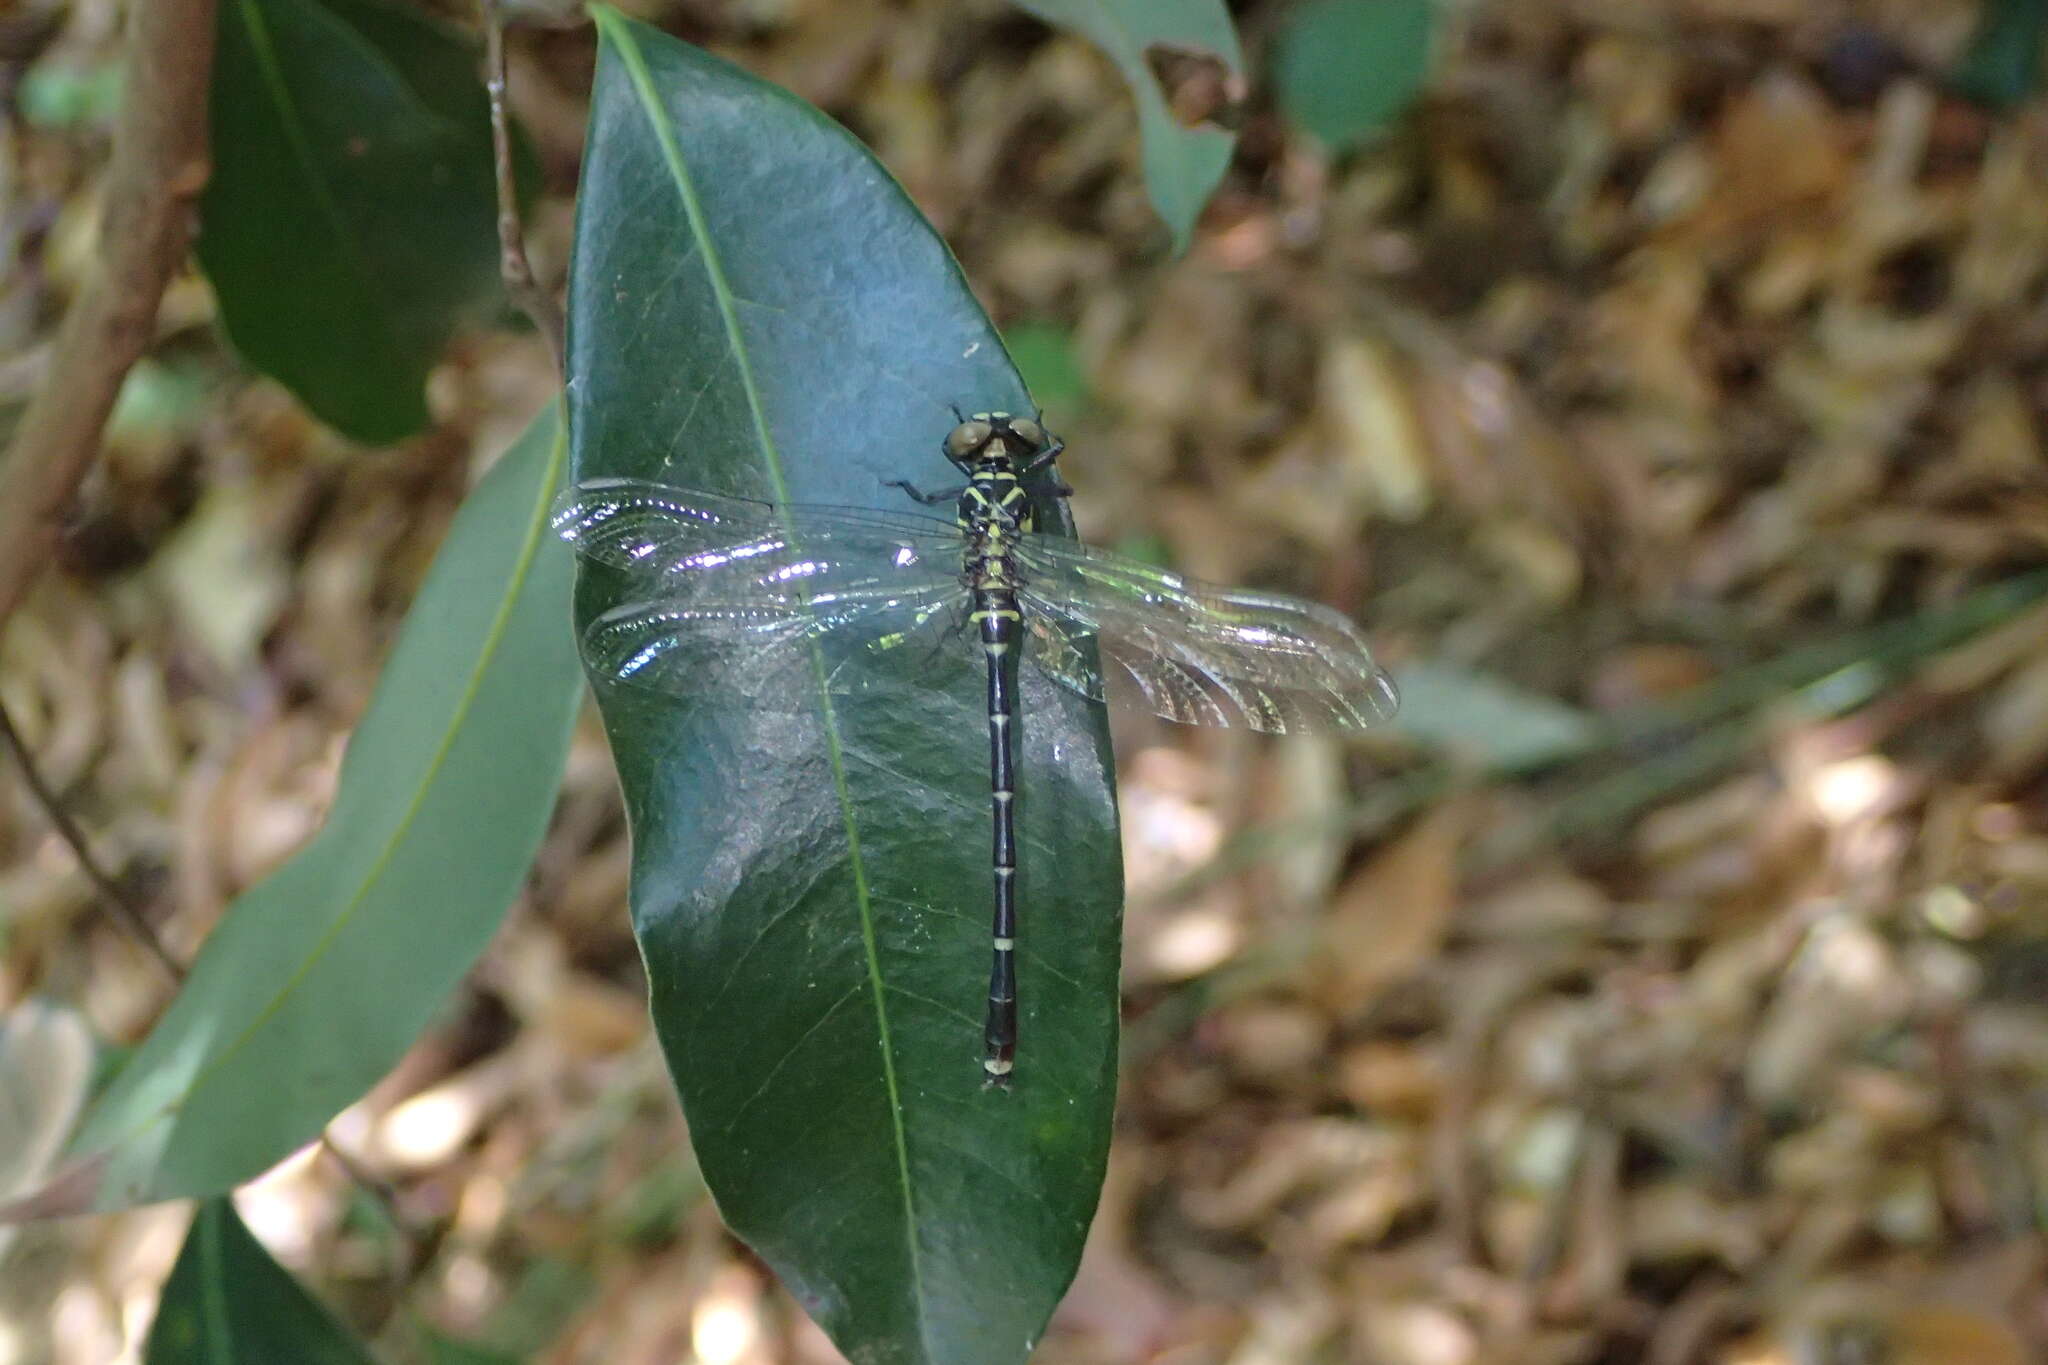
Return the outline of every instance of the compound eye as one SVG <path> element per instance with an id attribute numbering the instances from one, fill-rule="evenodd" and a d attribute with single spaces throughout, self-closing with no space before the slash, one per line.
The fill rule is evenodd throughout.
<path id="1" fill-rule="evenodd" d="M 987 420 L 978 417 L 961 423 L 950 432 L 944 443 L 944 452 L 949 459 L 958 460 L 968 458 L 983 447 L 993 436 L 993 425 Z"/>
<path id="2" fill-rule="evenodd" d="M 1026 443 L 1034 450 L 1041 449 L 1046 443 L 1046 432 L 1039 422 L 1028 418 L 1011 418 L 1008 424 L 1010 432 Z"/>

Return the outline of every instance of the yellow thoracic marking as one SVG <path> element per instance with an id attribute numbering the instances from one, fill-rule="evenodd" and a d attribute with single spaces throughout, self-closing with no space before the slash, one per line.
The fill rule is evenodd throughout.
<path id="1" fill-rule="evenodd" d="M 966 490 L 968 495 L 984 506 L 989 506 L 989 500 L 978 484 L 970 484 Z"/>
<path id="2" fill-rule="evenodd" d="M 1025 493 L 1021 486 L 1012 486 L 1000 500 L 1000 506 L 1007 508 L 1016 502 L 1024 498 Z"/>

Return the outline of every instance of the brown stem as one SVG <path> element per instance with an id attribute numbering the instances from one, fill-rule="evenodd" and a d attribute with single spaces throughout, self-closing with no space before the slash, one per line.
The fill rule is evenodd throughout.
<path id="1" fill-rule="evenodd" d="M 503 10 L 498 0 L 483 0 L 486 44 L 486 79 L 492 136 L 498 207 L 497 219 L 501 250 L 501 276 L 515 304 L 528 316 L 549 346 L 558 373 L 564 373 L 565 328 L 562 313 L 552 294 L 538 283 L 525 249 L 506 100 L 507 72 Z"/>
<path id="2" fill-rule="evenodd" d="M 99 862 L 86 837 L 47 780 L 4 705 L 0 703 L 0 743 L 12 753 L 30 793 L 73 854 L 111 917 L 151 955 L 173 981 L 182 985 L 189 972 L 166 948 L 130 895 Z M 321 1142 L 348 1176 L 382 1205 L 393 1226 L 415 1247 L 432 1241 L 413 1229 L 397 1208 L 395 1191 L 377 1179 L 338 1146 L 330 1134 L 322 1132 Z"/>
<path id="3" fill-rule="evenodd" d="M 87 282 L 59 330 L 48 380 L 27 407 L 0 473 L 0 625 L 5 623 L 49 558 L 62 517 L 99 448 L 100 436 L 127 372 L 153 338 L 158 307 L 167 282 L 186 257 L 192 233 L 193 207 L 208 178 L 207 94 L 214 46 L 214 0 L 147 0 L 130 6 L 127 69 L 106 186 L 99 255 L 103 267 Z"/>

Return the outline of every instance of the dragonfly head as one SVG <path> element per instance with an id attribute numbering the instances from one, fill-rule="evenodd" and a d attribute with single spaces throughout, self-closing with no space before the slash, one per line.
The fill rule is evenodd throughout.
<path id="1" fill-rule="evenodd" d="M 1048 440 L 1044 427 L 1037 419 L 999 412 L 975 413 L 959 422 L 946 436 L 942 449 L 947 460 L 963 467 L 989 460 L 1025 460 L 1045 448 Z"/>

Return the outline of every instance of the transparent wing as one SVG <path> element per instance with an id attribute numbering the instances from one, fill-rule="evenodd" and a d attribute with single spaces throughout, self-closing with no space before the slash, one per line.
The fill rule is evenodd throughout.
<path id="1" fill-rule="evenodd" d="M 826 669 L 828 687 L 837 692 L 859 691 L 867 684 L 856 658 L 900 649 L 919 661 L 950 645 L 964 649 L 969 637 L 957 629 L 965 608 L 958 584 L 949 584 L 945 592 L 840 601 L 830 608 L 803 609 L 684 602 L 672 598 L 629 602 L 594 619 L 582 635 L 585 664 L 596 674 L 615 681 L 683 696 L 698 696 L 713 688 L 765 707 L 803 702 L 817 685 L 820 664 Z M 812 645 L 828 643 L 835 647 L 814 653 Z"/>
<path id="2" fill-rule="evenodd" d="M 960 529 L 935 519 L 850 508 L 771 504 L 635 480 L 603 479 L 581 482 L 557 503 L 552 525 L 580 556 L 621 575 L 623 603 L 592 621 L 582 637 L 585 661 L 594 672 L 615 680 L 688 696 L 713 685 L 772 700 L 771 693 L 804 688 L 816 677 L 812 642 L 828 643 L 827 664 L 837 670 L 858 649 L 882 649 L 938 639 L 964 598 Z"/>
<path id="3" fill-rule="evenodd" d="M 817 606 L 869 589 L 904 592 L 960 581 L 964 541 L 957 525 L 927 517 L 850 508 L 761 502 L 630 479 L 594 479 L 579 484 L 556 502 L 552 525 L 582 558 L 624 574 L 629 593 L 716 601 L 731 606 Z"/>
<path id="4" fill-rule="evenodd" d="M 1275 733 L 1355 730 L 1390 718 L 1398 705 L 1392 682 L 1373 660 L 1364 637 L 1350 620 L 1328 607 L 1292 598 L 1212 586 L 1061 538 L 1024 536 L 1017 552 L 1025 621 L 1033 640 L 1025 656 L 1063 685 L 1091 699 L 1107 696 L 1105 673 L 1126 675 L 1152 712 L 1180 723 L 1244 727 Z"/>

